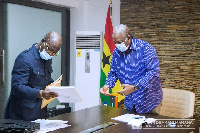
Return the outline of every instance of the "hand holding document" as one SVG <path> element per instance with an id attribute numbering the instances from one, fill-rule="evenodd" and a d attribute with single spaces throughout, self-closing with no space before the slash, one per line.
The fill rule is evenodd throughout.
<path id="1" fill-rule="evenodd" d="M 61 86 L 62 74 L 57 80 L 50 84 L 51 85 L 46 86 L 45 90 L 49 90 L 48 87 L 51 86 Z M 52 98 L 51 98 L 48 100 L 44 98 L 43 98 L 41 106 L 41 110 L 43 108 L 48 104 L 53 101 L 56 97 Z"/>
<path id="2" fill-rule="evenodd" d="M 81 102 L 82 100 L 82 99 L 77 91 L 74 86 L 50 86 L 48 87 L 50 91 L 57 93 L 58 93 L 58 95 L 57 99 L 58 99 L 60 103 L 70 103 Z"/>

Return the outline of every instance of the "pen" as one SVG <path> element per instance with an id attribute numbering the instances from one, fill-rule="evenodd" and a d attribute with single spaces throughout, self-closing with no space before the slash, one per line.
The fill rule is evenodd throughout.
<path id="1" fill-rule="evenodd" d="M 139 116 L 137 117 L 132 117 L 135 119 L 140 119 L 144 118 Z"/>

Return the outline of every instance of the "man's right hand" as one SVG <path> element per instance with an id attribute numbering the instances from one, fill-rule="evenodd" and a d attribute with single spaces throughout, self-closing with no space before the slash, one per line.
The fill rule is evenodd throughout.
<path id="1" fill-rule="evenodd" d="M 53 92 L 44 90 L 42 93 L 43 97 L 44 98 L 48 100 L 51 98 L 58 97 L 58 93 Z"/>
<path id="2" fill-rule="evenodd" d="M 106 96 L 109 96 L 110 95 L 109 90 L 109 86 L 108 85 L 104 85 L 100 90 L 100 94 L 101 93 Z"/>
<path id="3" fill-rule="evenodd" d="M 58 97 L 58 93 L 52 92 L 47 90 L 43 90 L 42 92 L 42 96 L 40 94 L 40 97 L 42 97 L 46 99 L 49 100 L 51 98 Z"/>

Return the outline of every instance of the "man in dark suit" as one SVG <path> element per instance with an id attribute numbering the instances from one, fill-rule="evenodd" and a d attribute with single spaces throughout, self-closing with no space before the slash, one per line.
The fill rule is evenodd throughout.
<path id="1" fill-rule="evenodd" d="M 43 119 L 47 118 L 47 107 L 41 108 L 42 98 L 49 99 L 52 97 L 57 97 L 59 94 L 49 91 L 45 91 L 46 86 L 53 82 L 53 80 L 51 77 L 51 73 L 53 72 L 51 64 L 52 64 L 52 57 L 59 51 L 62 44 L 62 39 L 61 35 L 54 31 L 52 31 L 45 35 L 45 37 L 38 43 L 34 44 L 31 48 L 20 53 L 16 58 L 12 72 L 11 90 L 9 98 L 7 104 L 5 112 L 5 118 L 8 119 L 31 121 L 38 119 Z"/>

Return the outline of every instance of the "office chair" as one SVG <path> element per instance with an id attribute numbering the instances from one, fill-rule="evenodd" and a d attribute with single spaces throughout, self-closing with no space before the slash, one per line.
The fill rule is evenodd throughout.
<path id="1" fill-rule="evenodd" d="M 163 88 L 163 98 L 160 110 L 160 115 L 172 117 L 177 118 L 189 118 L 193 117 L 194 108 L 195 98 L 195 94 L 192 92 L 184 90 L 175 89 L 171 89 Z"/>

